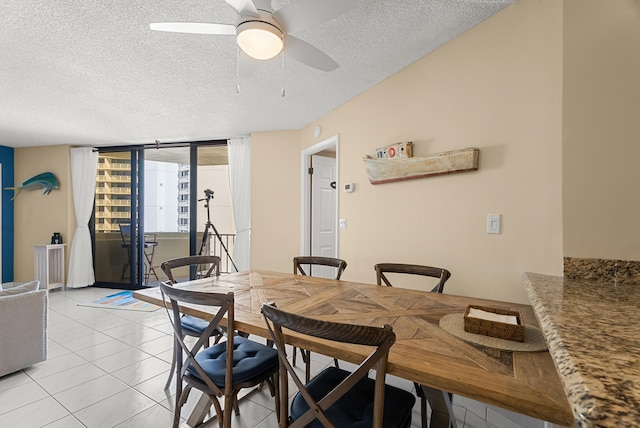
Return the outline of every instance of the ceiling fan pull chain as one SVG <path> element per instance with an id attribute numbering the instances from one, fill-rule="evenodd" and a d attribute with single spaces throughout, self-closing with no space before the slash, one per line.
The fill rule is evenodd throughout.
<path id="1" fill-rule="evenodd" d="M 282 61 L 282 89 L 281 96 L 284 97 L 285 97 L 285 58 L 284 51 L 285 50 L 281 51 Z"/>
<path id="2" fill-rule="evenodd" d="M 237 82 L 236 87 L 236 91 L 239 95 L 240 91 L 240 49 L 238 45 L 237 50 L 237 59 L 236 78 Z"/>

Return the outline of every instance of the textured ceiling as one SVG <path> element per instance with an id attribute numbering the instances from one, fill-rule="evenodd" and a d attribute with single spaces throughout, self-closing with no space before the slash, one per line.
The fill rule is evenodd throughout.
<path id="1" fill-rule="evenodd" d="M 260 64 L 254 75 L 237 80 L 237 50 L 234 36 L 199 35 L 155 32 L 149 29 L 150 22 L 181 21 L 235 23 L 235 12 L 222 0 L 118 0 L 102 1 L 58 0 L 3 0 L 0 18 L 0 145 L 19 147 L 59 144 L 100 146 L 219 139 L 247 135 L 251 132 L 301 128 L 427 54 L 515 1 L 505 0 L 360 0 L 357 9 L 321 25 L 293 34 L 299 38 L 321 49 L 342 66 L 329 74 L 286 58 L 283 77 L 281 57 Z M 272 0 L 275 11 L 292 1 Z M 287 94 L 281 97 L 283 81 Z"/>

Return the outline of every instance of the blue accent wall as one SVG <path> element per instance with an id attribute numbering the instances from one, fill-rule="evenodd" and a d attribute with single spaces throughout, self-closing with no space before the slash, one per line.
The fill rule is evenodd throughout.
<path id="1" fill-rule="evenodd" d="M 14 278 L 14 203 L 11 199 L 13 196 L 14 192 L 10 190 L 4 190 L 5 187 L 14 187 L 14 149 L 9 147 L 0 146 L 0 163 L 2 166 L 2 196 L 2 215 L 1 219 L 2 237 L 1 243 L 2 253 L 2 283 L 13 282 Z"/>

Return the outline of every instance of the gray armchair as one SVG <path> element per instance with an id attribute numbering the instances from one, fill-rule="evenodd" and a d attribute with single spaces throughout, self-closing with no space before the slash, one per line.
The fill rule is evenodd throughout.
<path id="1" fill-rule="evenodd" d="M 48 290 L 39 290 L 39 280 L 19 285 L 0 291 L 0 377 L 14 372 L 46 360 L 47 356 L 47 327 L 48 305 Z"/>

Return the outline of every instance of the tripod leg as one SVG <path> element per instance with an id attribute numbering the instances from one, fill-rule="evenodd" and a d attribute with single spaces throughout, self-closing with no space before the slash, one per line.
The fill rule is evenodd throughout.
<path id="1" fill-rule="evenodd" d="M 218 240 L 222 248 L 225 252 L 228 258 L 231 262 L 235 270 L 238 271 L 238 269 L 233 260 L 228 250 L 218 232 L 214 224 L 210 222 L 207 226 L 211 226 L 214 232 L 214 233 Z"/>
<path id="2" fill-rule="evenodd" d="M 205 250 L 207 247 L 207 243 L 209 232 L 210 223 L 207 223 L 204 231 L 202 236 L 201 245 L 198 254 L 201 255 L 205 255 Z"/>

